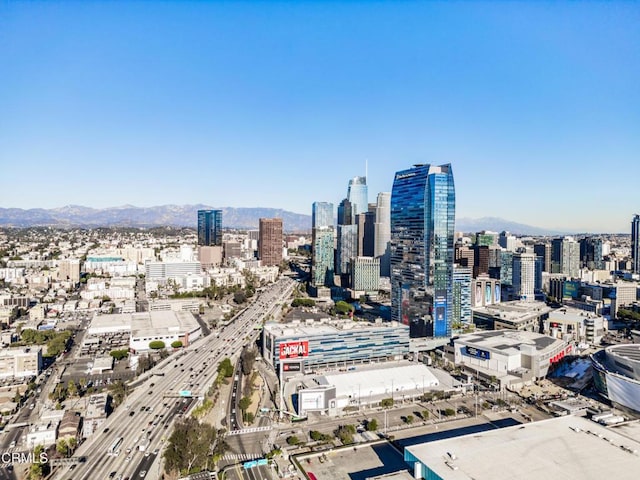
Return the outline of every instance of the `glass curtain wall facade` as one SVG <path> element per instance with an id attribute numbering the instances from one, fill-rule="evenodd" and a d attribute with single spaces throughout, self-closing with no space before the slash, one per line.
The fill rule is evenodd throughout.
<path id="1" fill-rule="evenodd" d="M 349 181 L 347 198 L 351 204 L 353 218 L 360 213 L 368 212 L 368 188 L 366 184 L 366 177 L 356 176 Z"/>
<path id="2" fill-rule="evenodd" d="M 633 218 L 631 225 L 632 245 L 632 271 L 635 273 L 640 273 L 640 215 L 635 214 Z"/>
<path id="3" fill-rule="evenodd" d="M 411 337 L 424 337 L 439 338 L 450 337 L 453 309 L 452 295 L 453 291 L 454 238 L 455 218 L 455 190 L 452 170 L 450 165 L 435 166 L 417 165 L 410 169 L 396 172 L 391 199 L 391 240 L 390 244 L 392 300 L 392 319 L 410 326 Z"/>
<path id="4" fill-rule="evenodd" d="M 330 287 L 334 285 L 334 229 L 331 227 L 319 227 L 312 230 L 312 281 L 314 286 L 326 286 Z"/>
<path id="5" fill-rule="evenodd" d="M 222 210 L 198 210 L 197 214 L 198 226 L 197 224 L 198 241 L 198 245 L 203 246 L 222 246 Z"/>
<path id="6" fill-rule="evenodd" d="M 329 227 L 333 227 L 334 223 L 333 212 L 333 204 L 329 202 L 314 202 L 312 206 L 312 228 Z"/>

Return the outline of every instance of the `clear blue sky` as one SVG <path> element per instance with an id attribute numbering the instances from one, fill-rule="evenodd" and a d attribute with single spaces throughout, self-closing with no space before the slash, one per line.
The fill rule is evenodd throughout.
<path id="1" fill-rule="evenodd" d="M 0 6 L 0 206 L 30 208 L 79 204 L 93 207 L 201 203 L 216 206 L 267 206 L 309 214 L 313 200 L 339 202 L 346 194 L 349 177 L 363 174 L 367 159 L 370 202 L 378 191 L 390 191 L 394 172 L 416 163 L 452 163 L 456 182 L 458 217 L 494 216 L 548 228 L 628 232 L 631 215 L 640 211 L 640 2 L 632 2 L 188 2 L 3 2 Z"/>

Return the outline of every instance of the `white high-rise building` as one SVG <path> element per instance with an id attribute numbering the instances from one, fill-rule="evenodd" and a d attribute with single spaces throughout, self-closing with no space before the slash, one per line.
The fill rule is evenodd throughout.
<path id="1" fill-rule="evenodd" d="M 535 254 L 531 253 L 517 253 L 513 255 L 512 282 L 515 299 L 530 301 L 535 300 Z"/>
<path id="2" fill-rule="evenodd" d="M 390 212 L 391 192 L 380 192 L 377 197 L 376 210 L 376 215 L 374 239 L 374 257 L 380 259 L 380 276 L 388 277 L 390 274 L 390 258 L 389 245 L 391 237 L 391 227 Z"/>

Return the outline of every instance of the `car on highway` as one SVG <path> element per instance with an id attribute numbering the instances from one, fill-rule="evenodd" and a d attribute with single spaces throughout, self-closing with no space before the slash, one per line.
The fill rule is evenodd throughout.
<path id="1" fill-rule="evenodd" d="M 145 470 L 144 470 L 140 472 L 139 476 L 142 478 L 144 478 L 146 475 L 147 471 Z"/>

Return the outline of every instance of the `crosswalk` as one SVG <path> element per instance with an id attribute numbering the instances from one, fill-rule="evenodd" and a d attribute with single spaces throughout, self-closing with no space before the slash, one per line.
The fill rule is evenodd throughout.
<path id="1" fill-rule="evenodd" d="M 265 455 L 262 453 L 240 453 L 236 454 L 233 453 L 229 454 L 225 454 L 222 458 L 223 460 L 238 461 L 251 460 L 261 458 Z"/>
<path id="2" fill-rule="evenodd" d="M 254 427 L 237 430 L 232 430 L 227 433 L 227 435 L 239 435 L 258 432 L 271 430 L 274 427 L 270 426 L 264 426 L 262 427 Z"/>

